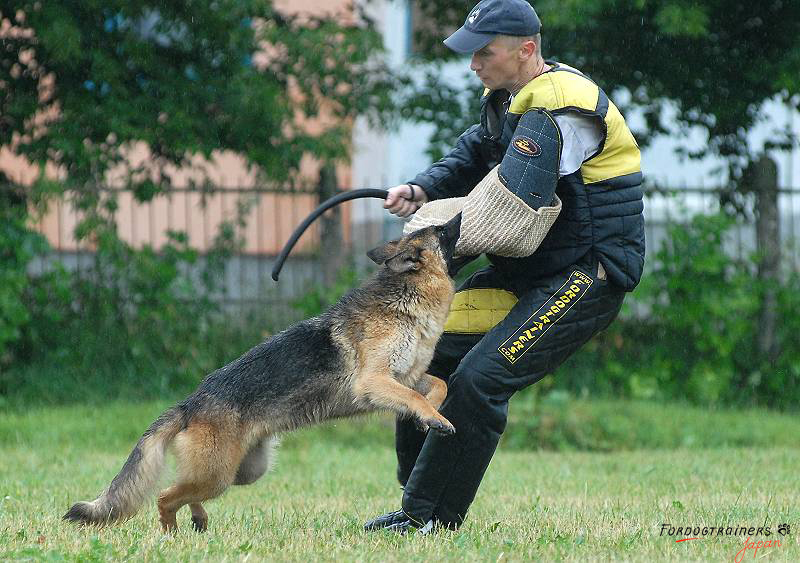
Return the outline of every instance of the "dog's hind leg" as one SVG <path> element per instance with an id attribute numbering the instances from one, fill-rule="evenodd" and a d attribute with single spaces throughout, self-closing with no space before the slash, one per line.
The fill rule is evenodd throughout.
<path id="1" fill-rule="evenodd" d="M 177 530 L 176 514 L 180 508 L 198 496 L 198 492 L 193 484 L 176 484 L 160 492 L 158 499 L 158 504 L 159 518 L 163 532 L 173 532 Z"/>
<path id="2" fill-rule="evenodd" d="M 259 479 L 272 465 L 274 456 L 274 449 L 278 441 L 277 437 L 271 436 L 266 436 L 255 443 L 249 450 L 238 467 L 233 485 L 247 485 L 252 483 Z"/>
<path id="3" fill-rule="evenodd" d="M 191 509 L 193 526 L 196 531 L 205 531 L 208 523 L 208 517 L 200 502 L 220 495 L 228 487 L 218 481 L 201 483 L 178 483 L 162 491 L 158 499 L 159 518 L 163 532 L 175 532 L 177 528 L 176 514 L 179 509 L 185 505 L 189 504 Z"/>
<path id="4" fill-rule="evenodd" d="M 208 516 L 201 503 L 197 502 L 198 503 L 190 503 L 190 507 L 192 515 L 192 521 L 195 531 L 200 532 L 204 532 L 207 530 L 208 520 Z"/>
<path id="5" fill-rule="evenodd" d="M 162 491 L 158 499 L 159 519 L 164 532 L 173 532 L 177 530 L 176 514 L 179 509 L 185 505 L 189 504 L 192 511 L 192 519 L 194 527 L 197 531 L 204 531 L 207 527 L 208 517 L 200 502 L 220 496 L 231 483 L 232 479 L 232 474 L 228 480 L 224 479 L 219 476 L 211 476 L 206 480 L 200 480 L 192 482 L 180 482 Z"/>
<path id="6" fill-rule="evenodd" d="M 240 436 L 240 428 L 220 420 L 216 424 L 200 423 L 193 423 L 184 431 L 178 434 L 174 442 L 178 465 L 178 481 L 159 495 L 158 504 L 159 515 L 162 528 L 166 533 L 177 530 L 176 514 L 179 509 L 188 503 L 191 507 L 195 529 L 201 530 L 207 527 L 208 518 L 200 503 L 219 496 L 233 483 L 237 468 L 244 456 Z"/>

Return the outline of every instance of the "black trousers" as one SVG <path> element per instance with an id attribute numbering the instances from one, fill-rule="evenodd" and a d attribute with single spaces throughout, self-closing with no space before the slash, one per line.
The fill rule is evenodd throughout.
<path id="1" fill-rule="evenodd" d="M 506 425 L 509 400 L 514 393 L 538 381 L 556 368 L 595 334 L 607 327 L 618 314 L 624 298 L 624 291 L 598 276 L 598 262 L 591 258 L 547 279 L 519 281 L 507 279 L 492 266 L 476 273 L 459 288 L 457 294 L 483 288 L 503 290 L 514 294 L 518 300 L 499 323 L 483 332 L 446 332 L 441 338 L 428 372 L 448 382 L 448 396 L 439 411 L 455 425 L 456 434 L 451 436 L 419 432 L 411 420 L 397 419 L 396 446 L 398 462 L 398 477 L 404 488 L 402 509 L 416 521 L 423 523 L 434 517 L 446 527 L 455 528 L 462 523 L 472 502 Z"/>

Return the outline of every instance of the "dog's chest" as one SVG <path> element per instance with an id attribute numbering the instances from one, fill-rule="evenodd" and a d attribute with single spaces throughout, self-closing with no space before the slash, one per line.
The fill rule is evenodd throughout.
<path id="1" fill-rule="evenodd" d="M 402 331 L 402 335 L 394 347 L 390 359 L 390 364 L 394 377 L 403 384 L 413 385 L 414 381 L 429 364 L 433 356 L 435 346 L 443 330 L 444 320 L 439 318 L 439 315 L 434 314 L 419 320 L 406 330 Z"/>
<path id="2" fill-rule="evenodd" d="M 445 307 L 438 311 L 433 311 L 418 321 L 417 328 L 420 339 L 424 341 L 432 341 L 434 345 L 441 335 L 449 312 L 449 307 Z"/>

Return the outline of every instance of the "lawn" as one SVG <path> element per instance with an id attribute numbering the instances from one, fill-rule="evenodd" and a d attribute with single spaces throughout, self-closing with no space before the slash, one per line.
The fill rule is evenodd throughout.
<path id="1" fill-rule="evenodd" d="M 114 476 L 141 432 L 168 403 L 145 403 L 41 408 L 0 413 L 0 560 L 202 560 L 517 561 L 541 560 L 734 561 L 747 536 L 708 536 L 679 543 L 675 540 L 696 535 L 661 535 L 662 525 L 701 527 L 770 527 L 771 535 L 752 538 L 774 545 L 741 553 L 738 560 L 799 561 L 800 553 L 796 539 L 800 531 L 800 496 L 797 485 L 800 449 L 783 440 L 777 447 L 771 439 L 750 446 L 688 447 L 599 452 L 571 451 L 534 451 L 503 445 L 494 459 L 465 526 L 459 531 L 430 536 L 363 533 L 361 526 L 369 517 L 397 508 L 401 492 L 394 479 L 391 420 L 381 415 L 298 432 L 284 438 L 275 470 L 250 487 L 233 487 L 221 498 L 207 503 L 210 530 L 203 535 L 191 531 L 188 510 L 179 514 L 180 531 L 172 537 L 160 533 L 154 499 L 131 521 L 109 529 L 79 529 L 59 520 L 73 501 L 92 499 Z M 778 535 L 779 525 L 790 524 L 789 535 Z"/>

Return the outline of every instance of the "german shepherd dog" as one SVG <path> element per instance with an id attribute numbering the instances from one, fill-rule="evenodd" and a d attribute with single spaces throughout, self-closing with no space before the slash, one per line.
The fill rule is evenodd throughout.
<path id="1" fill-rule="evenodd" d="M 82 524 L 102 525 L 132 517 L 153 491 L 165 464 L 165 451 L 171 444 L 177 457 L 177 481 L 158 495 L 159 520 L 164 531 L 177 530 L 176 512 L 187 503 L 190 507 L 194 529 L 204 532 L 209 521 L 201 502 L 220 496 L 229 486 L 252 484 L 266 472 L 279 434 L 329 419 L 384 409 L 415 418 L 421 428 L 454 434 L 453 425 L 437 411 L 447 393 L 446 383 L 425 373 L 443 329 L 454 292 L 451 276 L 454 250 L 460 227 L 460 215 L 446 225 L 425 228 L 370 251 L 367 255 L 381 266 L 375 275 L 320 315 L 301 322 L 259 344 L 238 359 L 208 375 L 193 394 L 158 417 L 145 432 L 108 488 L 95 501 L 75 503 L 62 518 Z"/>

